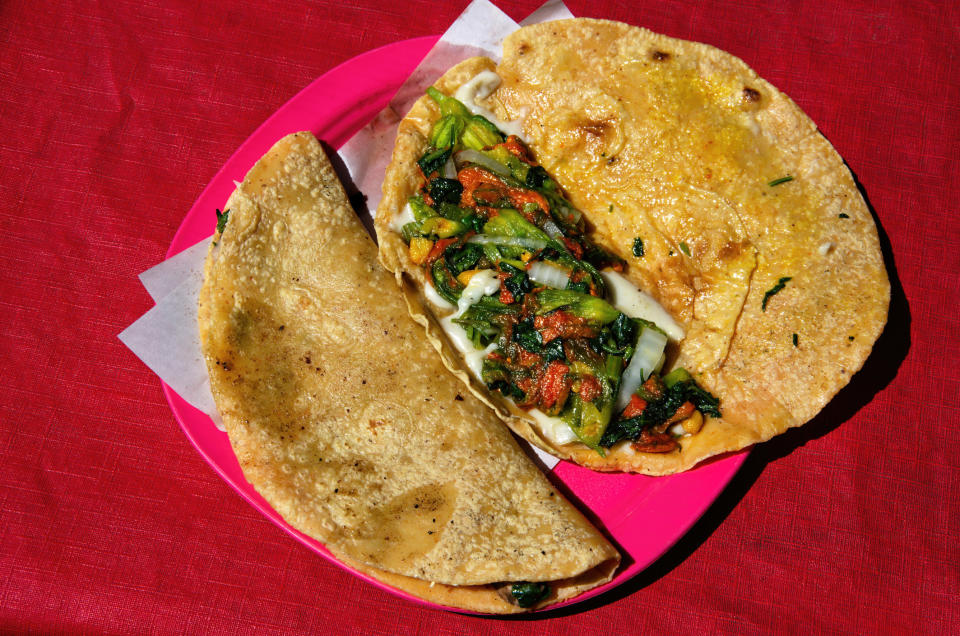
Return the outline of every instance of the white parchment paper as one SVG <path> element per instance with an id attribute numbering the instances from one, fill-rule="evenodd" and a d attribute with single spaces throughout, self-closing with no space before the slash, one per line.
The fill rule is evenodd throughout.
<path id="1" fill-rule="evenodd" d="M 207 371 L 200 348 L 197 324 L 197 305 L 204 263 L 210 239 L 208 238 L 142 273 L 139 278 L 157 304 L 117 337 L 184 400 L 209 416 L 223 430 L 211 393 Z M 520 26 L 487 0 L 473 0 L 411 74 L 385 109 L 337 151 L 349 171 L 353 182 L 366 197 L 368 210 L 375 211 L 380 200 L 382 181 L 393 150 L 398 123 L 416 100 L 448 69 L 463 60 L 480 54 L 499 61 L 503 39 Z M 525 25 L 573 17 L 561 0 L 549 0 L 520 24 Z M 531 446 L 546 467 L 552 469 L 560 460 Z"/>

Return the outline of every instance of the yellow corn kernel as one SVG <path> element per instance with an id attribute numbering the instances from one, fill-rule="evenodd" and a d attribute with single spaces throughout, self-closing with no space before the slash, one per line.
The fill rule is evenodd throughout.
<path id="1" fill-rule="evenodd" d="M 424 263 L 432 248 L 434 243 L 430 240 L 422 237 L 415 237 L 410 240 L 409 253 L 410 259 L 415 263 L 419 265 Z"/>
<path id="2" fill-rule="evenodd" d="M 525 263 L 529 261 L 532 257 L 532 253 L 525 251 L 521 254 L 521 260 Z"/>
<path id="3" fill-rule="evenodd" d="M 472 278 L 479 270 L 474 269 L 472 270 L 466 270 L 460 273 L 457 277 L 457 279 L 462 285 L 466 286 Z"/>
<path id="4" fill-rule="evenodd" d="M 683 421 L 681 425 L 685 432 L 692 435 L 699 432 L 703 425 L 703 417 L 701 413 L 695 410 L 692 415 Z"/>

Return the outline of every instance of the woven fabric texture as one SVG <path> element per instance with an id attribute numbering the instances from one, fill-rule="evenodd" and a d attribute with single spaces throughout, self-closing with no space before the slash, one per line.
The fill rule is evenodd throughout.
<path id="1" fill-rule="evenodd" d="M 161 261 L 183 216 L 219 167 L 260 123 L 313 79 L 345 60 L 383 44 L 442 32 L 466 5 L 418 0 L 302 3 L 132 0 L 0 4 L 0 441 L 0 633 L 480 633 L 931 633 L 960 633 L 960 317 L 960 217 L 954 197 L 960 178 L 960 14 L 938 2 L 719 2 L 569 0 L 574 14 L 619 20 L 726 49 L 793 98 L 816 122 L 856 175 L 878 220 L 893 289 L 890 321 L 863 373 L 814 421 L 755 449 L 734 481 L 692 531 L 651 568 L 613 593 L 535 621 L 487 619 L 421 608 L 364 583 L 312 553 L 258 514 L 219 479 L 183 436 L 154 376 L 115 336 L 153 305 L 136 274 Z M 497 3 L 519 21 L 539 5 L 530 1 Z"/>

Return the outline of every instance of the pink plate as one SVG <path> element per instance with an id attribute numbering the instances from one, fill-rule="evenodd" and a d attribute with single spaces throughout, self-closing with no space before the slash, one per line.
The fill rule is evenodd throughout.
<path id="1" fill-rule="evenodd" d="M 215 225 L 214 209 L 222 206 L 235 187 L 232 180 L 242 180 L 247 171 L 281 136 L 306 129 L 337 149 L 388 103 L 397 89 L 438 38 L 429 36 L 388 45 L 355 57 L 318 78 L 278 110 L 245 141 L 210 182 L 191 209 L 175 235 L 167 254 L 168 258 L 210 235 Z M 624 554 L 624 564 L 611 582 L 566 603 L 580 602 L 624 583 L 658 559 L 695 523 L 724 488 L 746 458 L 746 451 L 704 464 L 687 473 L 657 478 L 626 474 L 600 474 L 562 461 L 552 474 L 574 501 L 587 508 Z M 377 581 L 338 562 L 321 544 L 290 527 L 245 480 L 225 434 L 216 429 L 211 420 L 164 385 L 164 392 L 173 411 L 187 437 L 212 467 L 245 499 L 274 523 L 322 556 L 382 589 L 422 605 L 437 607 Z"/>

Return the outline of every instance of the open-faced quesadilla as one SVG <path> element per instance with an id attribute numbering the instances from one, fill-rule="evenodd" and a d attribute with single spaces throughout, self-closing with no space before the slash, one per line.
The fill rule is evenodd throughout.
<path id="1" fill-rule="evenodd" d="M 614 547 L 549 484 L 496 416 L 447 372 L 410 317 L 388 274 L 376 261 L 376 247 L 351 208 L 320 143 L 308 132 L 282 138 L 251 170 L 228 201 L 208 256 L 199 309 L 199 328 L 214 397 L 245 477 L 291 526 L 321 542 L 341 561 L 392 586 L 429 601 L 472 611 L 506 613 L 550 605 L 610 580 L 620 559 Z"/>
<path id="2" fill-rule="evenodd" d="M 687 469 L 708 457 L 763 441 L 813 417 L 862 365 L 885 324 L 889 289 L 873 219 L 840 157 L 793 102 L 731 55 L 705 45 L 673 39 L 619 23 L 578 18 L 521 28 L 506 40 L 501 64 L 475 57 L 448 71 L 402 120 L 376 220 L 381 260 L 405 290 L 410 308 L 450 369 L 498 412 L 516 432 L 547 451 L 596 469 L 665 474 Z"/>

